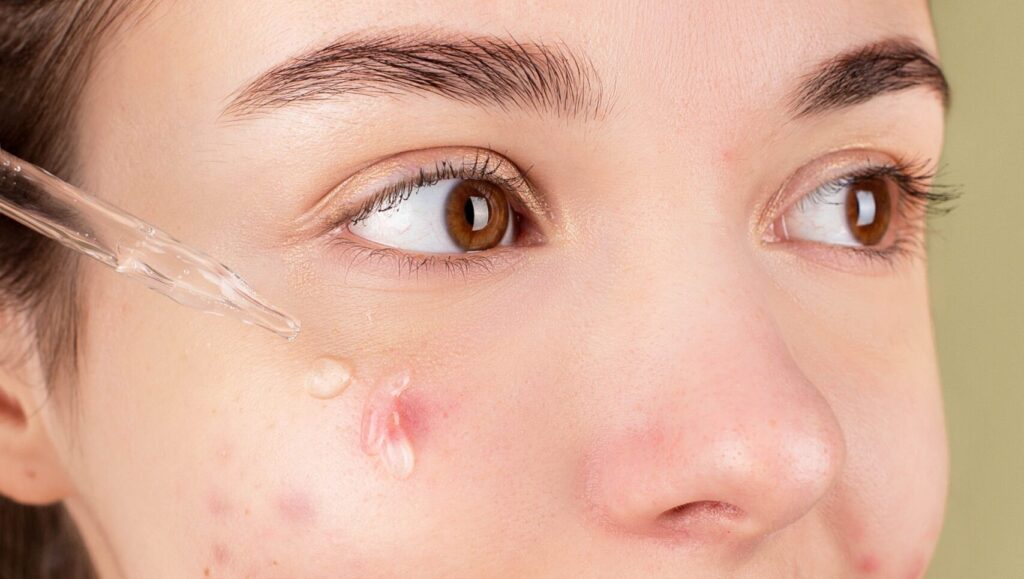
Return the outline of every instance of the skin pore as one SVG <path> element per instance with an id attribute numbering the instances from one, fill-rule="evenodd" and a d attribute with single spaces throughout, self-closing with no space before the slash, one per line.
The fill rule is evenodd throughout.
<path id="1" fill-rule="evenodd" d="M 90 263 L 84 264 L 83 341 L 78 382 L 47 394 L 31 373 L 0 385 L 9 404 L 23 405 L 25 424 L 1 429 L 0 471 L 32 474 L 32 484 L 5 476 L 0 491 L 26 503 L 65 501 L 104 579 L 123 577 L 921 577 L 939 536 L 946 490 L 946 444 L 917 211 L 911 202 L 892 215 L 886 253 L 798 239 L 808 229 L 789 208 L 826 182 L 876 165 L 932 170 L 943 145 L 943 90 L 918 60 L 862 95 L 807 92 L 807 79 L 843 55 L 936 50 L 926 2 L 843 0 L 533 3 L 291 0 L 196 2 L 155 2 L 143 17 L 108 41 L 81 99 L 77 148 L 84 187 L 230 264 L 263 295 L 302 321 L 302 335 L 291 344 L 257 328 L 179 307 Z M 425 251 L 393 251 L 332 226 L 388 184 L 444 165 L 481 168 L 507 188 L 520 217 L 516 241 L 458 260 L 424 260 Z M 574 91 L 558 91 L 517 68 L 527 89 L 503 98 L 483 69 L 520 52 L 551 48 L 542 70 L 573 81 Z M 416 459 L 407 476 L 397 476 L 365 436 L 367 408 L 382 408 L 384 435 L 406 437 Z M 318 60 L 324 65 L 297 80 L 288 67 Z M 319 371 L 346 382 L 335 390 L 318 381 Z M 346 370 L 324 369 L 323 358 L 345 360 Z M 397 376 L 408 376 L 408 387 L 389 396 Z"/>

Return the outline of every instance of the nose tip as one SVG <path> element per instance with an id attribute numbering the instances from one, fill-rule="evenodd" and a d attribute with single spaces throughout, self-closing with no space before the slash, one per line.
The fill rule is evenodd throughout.
<path id="1" fill-rule="evenodd" d="M 837 425 L 830 412 L 817 415 L 825 420 L 800 420 L 791 415 L 788 425 L 771 418 L 767 423 L 714 430 L 659 424 L 617 435 L 595 452 L 589 463 L 588 495 L 603 522 L 618 530 L 655 538 L 706 543 L 741 543 L 762 538 L 799 520 L 828 492 L 839 472 L 846 451 Z"/>

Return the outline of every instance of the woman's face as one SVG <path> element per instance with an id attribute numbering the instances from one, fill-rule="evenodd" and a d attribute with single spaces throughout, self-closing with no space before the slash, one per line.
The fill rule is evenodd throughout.
<path id="1" fill-rule="evenodd" d="M 102 569 L 129 577 L 548 576 L 919 577 L 931 555 L 942 522 L 947 460 L 921 243 L 920 189 L 942 148 L 943 109 L 939 80 L 922 55 L 936 52 L 926 2 L 806 0 L 671 3 L 235 1 L 155 3 L 106 44 L 81 101 L 81 151 L 85 187 L 221 259 L 304 325 L 291 343 L 260 329 L 189 310 L 89 263 L 86 273 L 83 367 L 73 403 L 47 405 L 47 420 L 74 491 L 65 499 Z M 311 396 L 306 384 L 324 356 L 349 363 L 353 380 L 338 396 Z M 348 228 L 357 206 L 396 185 L 408 195 L 384 201 Z M 384 417 L 383 442 L 367 445 L 364 421 Z M 446 194 L 466 182 L 471 194 L 451 206 Z"/>

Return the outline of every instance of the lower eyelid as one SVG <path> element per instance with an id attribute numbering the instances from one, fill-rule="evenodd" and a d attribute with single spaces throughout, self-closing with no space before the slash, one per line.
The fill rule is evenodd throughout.
<path id="1" fill-rule="evenodd" d="M 825 268 L 854 275 L 883 276 L 892 274 L 917 261 L 922 261 L 926 259 L 923 249 L 923 241 L 911 236 L 899 233 L 892 243 L 885 249 L 876 249 L 869 247 L 861 247 L 834 245 L 802 240 L 773 241 L 766 244 L 768 248 L 799 254 L 798 259 Z"/>
<path id="2" fill-rule="evenodd" d="M 449 281 L 453 279 L 465 282 L 471 282 L 485 279 L 492 280 L 495 276 L 515 271 L 527 257 L 523 246 L 500 246 L 484 251 L 459 254 L 418 254 L 387 246 L 371 247 L 363 242 L 350 239 L 342 233 L 328 237 L 326 249 L 336 254 L 330 259 L 336 259 L 342 263 L 347 275 L 354 270 L 363 271 L 372 276 L 381 276 L 391 279 L 411 279 L 417 281 Z"/>

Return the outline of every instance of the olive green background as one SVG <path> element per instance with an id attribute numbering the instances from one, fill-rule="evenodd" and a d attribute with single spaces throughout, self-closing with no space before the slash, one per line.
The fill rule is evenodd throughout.
<path id="1" fill-rule="evenodd" d="M 1024 0 L 931 0 L 943 66 L 953 87 L 953 101 L 948 120 L 943 170 L 937 181 L 961 186 L 963 195 L 955 212 L 933 221 L 929 249 L 932 302 L 943 381 L 952 465 L 946 525 L 927 578 L 1024 578 L 1024 41 Z"/>

